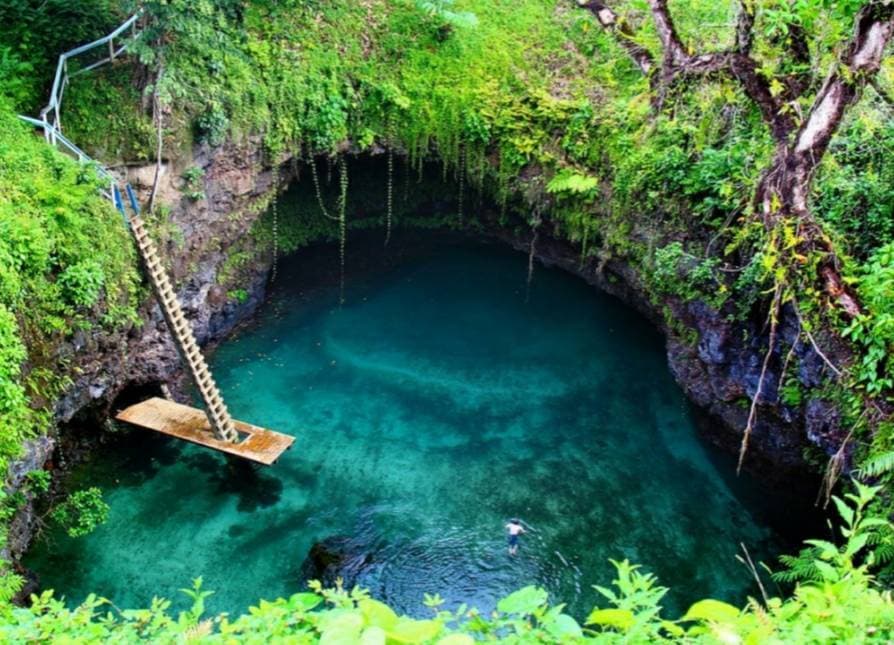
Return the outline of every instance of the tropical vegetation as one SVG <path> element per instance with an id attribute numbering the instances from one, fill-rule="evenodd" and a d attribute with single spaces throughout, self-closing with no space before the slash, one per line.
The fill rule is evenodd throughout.
<path id="1" fill-rule="evenodd" d="M 56 53 L 109 31 L 134 11 L 142 10 L 141 30 L 126 59 L 77 78 L 65 93 L 64 132 L 106 163 L 155 163 L 158 157 L 187 160 L 194 146 L 258 145 L 270 167 L 294 159 L 312 167 L 316 193 L 301 216 L 279 220 L 275 241 L 284 252 L 320 238 L 343 239 L 355 227 L 413 225 L 393 204 L 395 164 L 408 176 L 436 160 L 456 187 L 457 213 L 439 225 L 473 230 L 482 223 L 462 205 L 478 192 L 498 206 L 500 225 L 533 239 L 540 229 L 578 246 L 582 262 L 623 261 L 634 269 L 673 333 L 687 334 L 671 303 L 703 301 L 729 319 L 752 322 L 765 355 L 760 386 L 743 404 L 750 409 L 739 462 L 747 459 L 748 437 L 764 405 L 780 399 L 795 412 L 817 397 L 836 403 L 849 433 L 821 465 L 850 498 L 836 503 L 842 516 L 841 544 L 816 542 L 788 561 L 791 578 L 803 578 L 787 599 L 758 598 L 741 610 L 711 600 L 698 603 L 679 621 L 661 617 L 659 584 L 628 563 L 619 562 L 616 590 L 600 590 L 608 602 L 582 627 L 533 588 L 505 598 L 495 618 L 442 609 L 433 597 L 429 621 L 402 619 L 358 590 L 322 590 L 260 605 L 242 618 L 204 616 L 201 584 L 190 590 L 195 608 L 173 618 L 162 599 L 146 610 L 112 611 L 98 598 L 73 611 L 45 594 L 29 609 L 6 609 L 6 636 L 25 641 L 65 634 L 73 640 L 285 638 L 411 642 L 502 638 L 529 641 L 575 638 L 640 642 L 670 638 L 759 642 L 884 641 L 891 638 L 890 555 L 890 485 L 894 472 L 894 169 L 894 65 L 889 56 L 894 4 L 880 0 L 670 0 L 452 0 L 273 1 L 265 0 L 50 0 L 23 8 L 18 1 L 0 0 L 0 470 L 5 471 L 27 440 L 52 429 L 53 403 L 70 382 L 70 361 L 58 348 L 89 329 L 118 330 L 137 324 L 141 292 L 132 248 L 118 216 L 101 197 L 95 173 L 45 146 L 14 114 L 35 114 L 46 99 Z M 359 222 L 346 218 L 352 153 L 387 152 L 388 211 Z M 787 359 L 797 343 L 810 344 L 826 364 L 822 384 L 803 384 Z M 252 249 L 233 248 L 233 258 L 269 251 L 274 239 L 270 214 L 257 220 Z M 185 169 L 186 194 L 196 202 L 205 198 L 200 171 Z M 783 365 L 778 392 L 762 378 L 774 360 Z M 321 191 L 318 164 L 339 176 L 338 187 Z M 4 527 L 22 499 L 9 494 L 2 501 Z M 10 573 L 0 587 L 0 599 L 10 599 L 20 581 Z M 787 317 L 798 322 L 793 340 L 777 333 Z M 86 522 L 101 518 L 102 505 L 92 504 Z M 234 298 L 245 291 L 226 279 Z M 78 532 L 79 519 L 59 516 Z"/>

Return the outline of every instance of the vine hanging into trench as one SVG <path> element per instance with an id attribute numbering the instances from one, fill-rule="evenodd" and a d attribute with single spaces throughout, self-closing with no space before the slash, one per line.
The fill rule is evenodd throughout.
<path id="1" fill-rule="evenodd" d="M 315 157 L 311 156 L 308 157 L 307 162 L 311 170 L 312 180 L 313 181 L 316 198 L 322 213 L 327 219 L 336 220 L 339 218 L 330 215 L 325 205 L 321 190 L 320 182 L 317 170 Z"/>
<path id="2" fill-rule="evenodd" d="M 459 184 L 458 191 L 458 219 L 460 226 L 463 224 L 464 215 L 463 211 L 464 203 L 464 187 L 466 171 L 467 153 L 465 143 L 461 143 L 459 153 L 460 153 L 458 173 L 458 180 Z"/>
<path id="3" fill-rule="evenodd" d="M 405 205 L 408 201 L 409 193 L 410 182 L 411 166 L 411 162 L 409 156 L 405 157 L 403 168 L 404 170 L 404 180 L 403 201 Z"/>
<path id="4" fill-rule="evenodd" d="M 278 203 L 280 179 L 280 167 L 278 164 L 275 169 L 274 180 L 274 193 L 272 205 L 272 262 L 270 282 L 272 284 L 276 281 L 278 270 L 279 240 L 278 239 Z"/>
<path id="5" fill-rule="evenodd" d="M 525 302 L 528 303 L 530 299 L 530 290 L 533 278 L 534 266 L 534 262 L 536 251 L 536 246 L 539 236 L 539 231 L 542 220 L 539 211 L 535 211 L 533 215 L 531 224 L 532 228 L 532 236 L 529 248 L 528 261 Z"/>
<path id="6" fill-rule="evenodd" d="M 345 276 L 346 230 L 346 204 L 348 185 L 348 178 L 347 161 L 345 155 L 341 155 L 338 161 L 340 185 L 340 192 L 338 205 L 339 237 L 340 269 L 340 296 L 339 301 L 342 306 L 345 302 Z"/>
<path id="7" fill-rule="evenodd" d="M 393 205 L 393 184 L 394 162 L 393 147 L 392 143 L 393 135 L 393 128 L 391 119 L 389 115 L 386 122 L 387 169 L 386 208 L 386 232 L 384 244 L 387 247 L 390 241 L 392 227 Z"/>
<path id="8" fill-rule="evenodd" d="M 764 358 L 757 387 L 751 404 L 747 421 L 740 447 L 737 465 L 737 474 L 741 473 L 749 442 L 756 418 L 757 408 L 762 398 L 767 373 L 770 361 L 774 352 L 783 290 L 782 282 L 777 282 L 774 293 L 769 314 L 770 328 L 770 333 L 767 350 Z"/>

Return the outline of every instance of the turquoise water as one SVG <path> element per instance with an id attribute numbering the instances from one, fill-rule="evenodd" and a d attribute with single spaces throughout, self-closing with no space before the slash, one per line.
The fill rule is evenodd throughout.
<path id="1" fill-rule="evenodd" d="M 761 518 L 760 491 L 747 481 L 732 479 L 732 464 L 699 441 L 684 397 L 669 375 L 660 338 L 638 315 L 565 273 L 539 268 L 526 298 L 526 257 L 500 248 L 445 244 L 390 267 L 349 280 L 346 305 L 338 307 L 337 284 L 307 288 L 329 270 L 310 258 L 286 263 L 257 324 L 224 344 L 213 357 L 213 368 L 234 416 L 296 436 L 295 447 L 269 470 L 231 469 L 218 454 L 139 431 L 116 443 L 74 475 L 103 485 L 112 512 L 108 523 L 86 538 L 73 541 L 57 534 L 33 551 L 26 563 L 40 574 L 42 583 L 79 603 L 90 590 L 111 598 L 119 607 L 146 606 L 154 595 L 173 597 L 198 574 L 216 594 L 208 600 L 211 611 L 241 611 L 259 598 L 286 595 L 303 588 L 307 555 L 315 541 L 334 537 L 353 554 L 341 573 L 407 613 L 423 614 L 422 594 L 438 592 L 452 605 L 464 601 L 490 610 L 498 597 L 526 584 L 542 585 L 580 616 L 598 599 L 591 586 L 612 581 L 610 558 L 638 561 L 672 589 L 665 605 L 675 610 L 706 594 L 738 602 L 750 588 L 750 575 L 735 558 L 740 541 L 764 558 L 780 549 L 780 538 Z M 513 515 L 532 526 L 515 558 L 507 554 L 503 525 Z"/>

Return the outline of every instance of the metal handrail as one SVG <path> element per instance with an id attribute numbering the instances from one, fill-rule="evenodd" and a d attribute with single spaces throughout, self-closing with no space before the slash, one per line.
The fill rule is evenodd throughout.
<path id="1" fill-rule="evenodd" d="M 82 150 L 70 140 L 57 130 L 50 125 L 40 120 L 25 116 L 19 115 L 20 119 L 44 130 L 47 140 L 53 145 L 72 155 L 81 163 L 90 165 L 94 168 L 97 175 L 106 185 L 113 186 L 116 182 L 114 175 L 105 167 Z M 101 192 L 104 196 L 111 199 L 113 194 L 105 189 Z"/>
<path id="2" fill-rule="evenodd" d="M 40 112 L 40 117 L 43 122 L 58 132 L 61 128 L 60 110 L 64 91 L 69 79 L 73 76 L 96 68 L 106 63 L 111 62 L 118 56 L 127 50 L 131 42 L 124 42 L 119 48 L 115 49 L 113 40 L 129 29 L 132 29 L 132 37 L 137 36 L 135 24 L 143 12 L 139 11 L 129 18 L 112 32 L 101 38 L 70 50 L 60 55 L 57 66 L 49 102 Z M 86 52 L 108 44 L 109 46 L 109 56 L 71 74 L 67 70 L 69 60 Z"/>
<path id="3" fill-rule="evenodd" d="M 102 191 L 103 195 L 114 202 L 117 189 L 117 182 L 113 174 L 101 164 L 92 158 L 61 133 L 60 113 L 63 94 L 70 78 L 91 70 L 111 61 L 126 51 L 137 34 L 135 26 L 143 11 L 138 11 L 113 31 L 102 38 L 70 50 L 60 55 L 52 88 L 49 103 L 42 109 L 38 118 L 19 115 L 20 119 L 43 130 L 45 139 L 52 145 L 74 156 L 79 162 L 93 165 L 98 176 L 109 188 Z M 109 56 L 69 74 L 67 64 L 69 60 L 86 52 L 108 44 L 109 48 Z M 131 41 L 123 43 L 116 49 L 113 40 L 129 29 L 133 29 Z"/>

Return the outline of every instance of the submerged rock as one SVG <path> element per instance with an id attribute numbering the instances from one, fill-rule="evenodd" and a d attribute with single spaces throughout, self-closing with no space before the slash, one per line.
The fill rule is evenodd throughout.
<path id="1" fill-rule="evenodd" d="M 331 536 L 313 544 L 300 568 L 300 572 L 302 580 L 319 580 L 326 586 L 333 586 L 338 578 L 342 579 L 345 586 L 349 587 L 353 586 L 359 576 L 373 561 L 373 557 L 368 551 L 365 544 L 355 538 L 348 536 Z"/>

